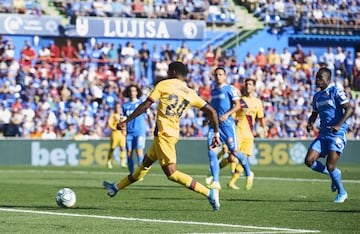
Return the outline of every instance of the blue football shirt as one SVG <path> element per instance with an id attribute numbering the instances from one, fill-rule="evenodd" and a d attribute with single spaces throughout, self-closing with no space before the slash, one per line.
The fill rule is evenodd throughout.
<path id="1" fill-rule="evenodd" d="M 145 137 L 146 131 L 145 121 L 146 119 L 146 112 L 145 112 L 134 119 L 127 123 L 127 130 L 126 128 L 127 134 L 141 135 L 144 135 Z M 131 115 L 130 114 L 143 102 L 140 100 L 138 100 L 134 102 L 127 102 L 122 105 L 123 115 L 127 117 Z"/>
<path id="2" fill-rule="evenodd" d="M 329 126 L 333 126 L 337 124 L 339 120 L 343 117 L 344 113 L 344 109 L 340 106 L 350 101 L 348 97 L 347 97 L 345 91 L 335 86 L 330 86 L 324 90 L 318 91 L 314 96 L 312 104 L 313 110 L 319 113 L 320 121 L 320 135 L 328 134 L 330 131 Z M 337 133 L 342 133 L 347 132 L 349 123 L 349 118 L 341 127 Z"/>
<path id="3" fill-rule="evenodd" d="M 231 109 L 233 105 L 233 100 L 240 99 L 240 98 L 236 89 L 234 86 L 225 84 L 226 85 L 219 86 L 212 89 L 211 94 L 211 104 L 215 110 L 216 110 L 219 118 Z M 235 123 L 233 118 L 234 117 L 230 116 L 229 117 L 226 121 L 222 122 L 219 123 L 220 127 L 224 125 L 231 125 Z"/>

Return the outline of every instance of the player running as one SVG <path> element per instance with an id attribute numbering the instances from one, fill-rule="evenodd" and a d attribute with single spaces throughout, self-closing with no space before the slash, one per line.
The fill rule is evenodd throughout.
<path id="1" fill-rule="evenodd" d="M 244 84 L 244 93 L 240 100 L 241 109 L 236 112 L 235 117 L 236 124 L 237 128 L 237 138 L 239 146 L 239 151 L 249 158 L 252 154 L 254 145 L 255 123 L 258 122 L 263 132 L 262 136 L 267 137 L 267 129 L 264 117 L 264 111 L 262 103 L 260 99 L 256 97 L 255 88 L 256 80 L 251 78 L 246 78 Z M 232 176 L 227 186 L 236 190 L 240 189 L 236 184 L 237 181 L 241 174 L 244 170 L 242 166 L 237 162 L 231 162 L 230 164 Z M 224 156 L 228 150 L 225 144 L 222 151 L 218 154 L 218 158 L 221 160 L 220 164 L 220 168 L 224 167 L 229 163 L 228 158 Z M 254 183 L 247 183 L 245 189 L 246 190 L 250 190 Z M 211 178 L 207 178 L 207 181 L 211 180 Z"/>
<path id="2" fill-rule="evenodd" d="M 240 98 L 236 89 L 234 86 L 226 84 L 226 70 L 222 67 L 217 67 L 214 72 L 215 76 L 215 86 L 212 90 L 211 95 L 211 104 L 217 112 L 219 117 L 220 139 L 223 144 L 226 144 L 229 150 L 229 160 L 232 161 L 238 160 L 245 170 L 245 174 L 247 178 L 246 181 L 248 187 L 252 186 L 254 176 L 253 172 L 251 172 L 247 157 L 245 155 L 238 151 L 238 145 L 236 133 L 236 126 L 232 115 L 241 108 L 240 102 Z M 220 168 L 217 156 L 218 152 L 210 147 L 211 140 L 215 133 L 210 125 L 209 134 L 209 148 L 208 152 L 210 161 L 210 170 L 212 178 L 212 182 L 207 187 L 219 189 L 221 188 L 219 177 Z"/>
<path id="3" fill-rule="evenodd" d="M 320 89 L 313 97 L 312 106 L 313 110 L 308 120 L 307 130 L 310 131 L 314 128 L 314 124 L 318 116 L 320 116 L 320 129 L 318 137 L 310 144 L 305 160 L 305 164 L 313 170 L 325 174 L 330 175 L 332 181 L 331 188 L 333 192 L 337 191 L 338 193 L 334 201 L 336 203 L 342 203 L 349 197 L 342 183 L 341 176 L 341 172 L 336 166 L 341 154 L 343 151 L 346 144 L 346 136 L 348 129 L 348 121 L 352 114 L 353 110 L 350 104 L 349 99 L 344 91 L 336 86 L 330 85 L 332 75 L 330 70 L 327 68 L 320 68 L 316 74 L 316 87 Z M 317 159 L 320 157 L 326 157 L 326 166 Z"/>
<path id="4" fill-rule="evenodd" d="M 173 62 L 169 65 L 168 74 L 168 78 L 158 82 L 146 100 L 140 104 L 126 120 L 118 124 L 118 128 L 124 129 L 127 123 L 146 111 L 153 103 L 159 100 L 157 110 L 156 125 L 153 143 L 140 166 L 131 174 L 125 177 L 116 183 L 103 182 L 103 186 L 108 190 L 108 195 L 111 197 L 115 196 L 118 191 L 143 178 L 149 171 L 154 162 L 158 161 L 163 171 L 169 180 L 176 182 L 208 198 L 209 201 L 214 211 L 218 211 L 220 207 L 219 196 L 219 191 L 215 189 L 209 189 L 188 175 L 176 169 L 176 152 L 175 147 L 179 137 L 180 119 L 187 110 L 191 107 L 195 107 L 205 112 L 209 117 L 214 129 L 215 135 L 212 141 L 211 147 L 216 148 L 220 142 L 218 135 L 218 118 L 215 110 L 201 98 L 197 94 L 195 90 L 189 88 L 184 81 L 187 74 L 186 66 L 180 62 Z"/>

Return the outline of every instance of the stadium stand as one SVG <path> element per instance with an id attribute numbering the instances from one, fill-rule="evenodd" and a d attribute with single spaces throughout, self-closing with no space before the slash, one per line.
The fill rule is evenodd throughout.
<path id="1" fill-rule="evenodd" d="M 36 0 L 3 0 L 1 1 L 0 2 L 0 12 L 3 13 L 13 13 L 22 14 L 35 15 L 39 16 L 43 14 L 44 13 L 41 5 L 40 1 Z"/>
<path id="2" fill-rule="evenodd" d="M 77 16 L 115 17 L 142 18 L 155 18 L 178 19 L 180 20 L 185 19 L 205 20 L 208 24 L 223 25 L 233 25 L 237 20 L 232 1 L 227 0 L 223 1 L 193 0 L 166 0 L 144 1 L 145 0 L 125 1 L 116 0 L 110 1 L 83 1 L 77 0 L 68 2 L 52 0 L 51 3 L 60 13 L 66 17 L 70 17 L 70 23 L 74 24 Z"/>
<path id="3" fill-rule="evenodd" d="M 241 4 L 247 7 L 248 10 L 265 23 L 276 31 L 289 26 L 294 28 L 297 33 L 310 34 L 341 35 L 359 35 L 360 15 L 360 7 L 358 1 L 329 0 L 321 1 L 295 1 L 291 0 L 287 1 L 279 0 L 268 0 L 266 1 L 242 1 Z"/>
<path id="4" fill-rule="evenodd" d="M 125 62 L 128 55 L 122 53 L 130 39 L 92 38 L 73 38 L 68 46 L 74 49 L 65 49 L 66 39 L 60 38 L 42 37 L 37 45 L 33 36 L 1 36 L 0 41 L 0 130 L 2 135 L 6 137 L 14 136 L 39 138 L 44 137 L 73 138 L 85 137 L 90 138 L 108 137 L 110 132 L 106 125 L 110 110 L 116 101 L 123 102 L 122 92 L 127 84 L 136 83 L 142 88 L 145 97 L 157 78 L 166 72 L 167 64 L 173 60 L 181 60 L 187 64 L 189 71 L 189 85 L 197 90 L 204 99 L 208 100 L 212 79 L 212 69 L 216 66 L 225 66 L 228 73 L 228 81 L 240 89 L 244 77 L 254 77 L 257 81 L 257 91 L 264 103 L 270 138 L 285 138 L 289 137 L 303 139 L 310 137 L 305 129 L 307 115 L 311 109 L 309 101 L 315 91 L 314 84 L 314 71 L 328 62 L 328 57 L 334 57 L 334 84 L 344 87 L 352 96 L 352 104 L 355 110 L 351 134 L 353 138 L 358 139 L 360 128 L 360 84 L 360 53 L 355 51 L 353 47 L 342 46 L 342 52 L 335 45 L 332 52 L 323 47 L 305 47 L 301 44 L 290 47 L 285 37 L 269 34 L 269 29 L 265 28 L 239 46 L 228 50 L 222 48 L 222 44 L 233 37 L 236 32 L 229 30 L 214 31 L 208 30 L 204 40 L 198 41 L 166 40 L 145 40 L 150 51 L 148 75 L 140 76 L 140 57 L 132 56 L 134 69 Z M 190 109 L 181 123 L 181 135 L 185 137 L 205 137 L 208 126 L 203 115 Z M 73 9 L 92 9 L 87 6 L 75 6 L 85 1 L 51 1 L 65 15 L 71 16 Z M 291 20 L 294 8 L 290 5 L 305 7 L 298 2 L 286 1 L 288 5 L 284 12 L 291 17 L 281 16 L 280 20 L 285 24 Z M 131 39 L 135 52 L 140 50 L 144 39 Z M 271 1 L 258 1 L 263 5 L 251 8 L 254 13 L 258 13 L 257 9 L 263 9 Z M 97 17 L 110 17 L 115 15 L 99 13 L 107 11 L 95 11 Z M 191 1 L 195 9 L 203 1 Z M 146 17 L 138 10 L 138 14 L 130 17 Z M 266 42 L 267 47 L 259 46 L 259 41 Z M 154 1 L 154 5 L 161 5 L 162 1 Z M 221 6 L 209 2 L 209 9 L 212 5 Z M 208 15 L 200 20 L 209 20 Z M 148 128 L 147 135 L 151 136 Z"/>

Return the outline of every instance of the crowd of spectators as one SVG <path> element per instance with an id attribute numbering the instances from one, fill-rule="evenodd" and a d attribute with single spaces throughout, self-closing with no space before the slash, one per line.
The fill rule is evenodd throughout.
<path id="1" fill-rule="evenodd" d="M 217 23 L 234 24 L 238 20 L 236 16 L 233 3 L 229 0 L 72 0 L 51 0 L 50 3 L 62 14 L 70 19 L 69 24 L 75 24 L 77 16 L 114 17 L 168 19 L 191 19 L 204 20 L 210 23 Z M 257 17 L 268 25 L 278 30 L 285 26 L 290 26 L 301 32 L 314 33 L 343 34 L 345 29 L 347 33 L 353 34 L 360 31 L 360 1 L 352 0 L 261 0 L 257 1 L 251 0 L 239 0 L 238 3 L 246 8 Z M 38 15 L 46 14 L 43 9 L 39 0 L 4 0 L 0 2 L 0 13 L 14 13 Z"/>
<path id="2" fill-rule="evenodd" d="M 156 82 L 166 76 L 167 66 L 171 61 L 179 60 L 187 64 L 189 72 L 188 81 L 189 86 L 195 89 L 205 100 L 209 100 L 213 80 L 212 71 L 216 66 L 225 66 L 229 82 L 241 90 L 244 78 L 251 77 L 256 79 L 257 93 L 264 105 L 269 138 L 290 138 L 305 139 L 310 137 L 305 128 L 308 115 L 311 110 L 310 101 L 315 93 L 314 74 L 319 67 L 326 66 L 333 71 L 333 84 L 342 87 L 350 94 L 355 113 L 352 119 L 350 137 L 356 139 L 360 139 L 360 95 L 355 92 L 360 90 L 360 52 L 345 51 L 340 47 L 334 48 L 330 46 L 317 56 L 312 50 L 304 51 L 300 44 L 293 52 L 286 48 L 280 52 L 273 48 L 259 48 L 257 54 L 248 53 L 244 58 L 238 58 L 234 51 L 222 51 L 220 47 L 214 49 L 211 44 L 203 54 L 198 51 L 192 51 L 184 41 L 179 48 L 173 48 L 171 43 L 149 47 L 145 41 L 138 49 L 131 42 L 116 45 L 111 43 L 74 43 L 68 39 L 63 47 L 52 43 L 37 50 L 29 41 L 25 41 L 20 54 L 15 54 L 15 46 L 10 38 L 0 37 L 0 135 L 7 137 L 41 138 L 96 139 L 109 136 L 110 130 L 107 126 L 107 119 L 116 102 L 125 102 L 122 92 L 128 84 L 137 84 L 142 89 L 145 97 Z M 56 6 L 60 7 L 73 23 L 77 16 L 161 18 L 214 20 L 235 19 L 230 1 L 202 0 L 95 0 L 87 1 L 75 0 L 73 1 L 52 1 Z M 278 0 L 253 1 L 253 13 L 269 23 L 285 22 L 304 28 L 304 23 L 349 25 L 359 30 L 360 23 L 359 19 L 360 5 L 359 1 L 323 0 L 314 1 Z M 208 125 L 205 115 L 191 108 L 181 121 L 181 137 L 206 137 Z M 39 15 L 44 14 L 39 0 L 0 1 L 0 12 L 5 13 L 15 13 Z M 155 116 L 156 104 L 151 107 Z M 150 127 L 148 126 L 147 135 L 151 136 Z M 259 126 L 255 126 L 261 138 Z M 239 1 L 244 4 L 251 1 Z"/>
<path id="3" fill-rule="evenodd" d="M 16 56 L 11 38 L 0 38 L 0 129 L 3 136 L 14 136 L 34 138 L 95 138 L 108 137 L 110 133 L 107 123 L 108 117 L 116 102 L 124 103 L 123 90 L 128 84 L 138 84 L 143 91 L 145 98 L 156 81 L 166 76 L 167 64 L 176 60 L 183 61 L 187 66 L 189 71 L 187 83 L 199 93 L 205 100 L 209 100 L 213 79 L 212 71 L 217 66 L 225 66 L 229 82 L 241 90 L 243 78 L 252 77 L 256 79 L 257 92 L 265 107 L 265 116 L 270 138 L 292 138 L 305 139 L 309 137 L 305 127 L 308 115 L 311 110 L 310 101 L 315 91 L 314 75 L 319 66 L 328 66 L 334 73 L 334 85 L 341 86 L 352 95 L 351 99 L 355 112 L 351 126 L 351 135 L 357 140 L 360 136 L 360 96 L 349 91 L 360 88 L 360 53 L 353 54 L 353 51 L 344 51 L 340 48 L 334 48 L 330 47 L 317 57 L 311 50 L 307 54 L 299 44 L 294 52 L 285 47 L 281 53 L 272 48 L 260 48 L 257 54 L 248 53 L 244 58 L 238 58 L 234 51 L 223 51 L 210 45 L 203 55 L 198 51 L 192 52 L 184 41 L 178 48 L 172 48 L 171 43 L 147 49 L 147 43 L 143 42 L 140 48 L 135 48 L 130 41 L 124 45 L 114 45 L 110 43 L 81 44 L 73 45 L 69 38 L 60 49 L 54 42 L 37 50 L 26 40 L 20 54 Z M 206 137 L 208 127 L 206 119 L 201 113 L 191 109 L 181 121 L 181 137 Z M 151 136 L 150 127 L 148 126 L 147 135 Z M 153 105 L 153 114 L 157 105 Z"/>
<path id="4" fill-rule="evenodd" d="M 75 0 L 73 1 L 52 1 L 54 6 L 64 15 L 70 18 L 70 23 L 74 24 L 78 16 L 112 17 L 139 18 L 168 19 L 192 19 L 209 21 L 230 23 L 234 23 L 236 19 L 232 5 L 232 1 L 228 0 L 221 1 L 215 0 L 93 0 L 87 1 Z"/>
<path id="5" fill-rule="evenodd" d="M 297 31 L 308 33 L 325 33 L 326 31 L 330 34 L 343 33 L 344 31 L 334 29 L 352 29 L 347 31 L 351 33 L 360 30 L 360 2 L 355 0 L 304 0 L 262 0 L 258 1 L 246 0 L 239 0 L 240 4 L 246 6 L 250 12 L 270 26 L 276 28 L 280 28 L 286 26 L 294 26 Z"/>
<path id="6" fill-rule="evenodd" d="M 72 0 L 49 0 L 50 5 L 55 7 L 58 12 L 69 19 L 69 24 L 75 24 L 77 17 L 81 16 L 104 17 L 146 18 L 161 19 L 186 19 L 203 20 L 210 23 L 223 24 L 234 24 L 237 20 L 232 1 L 228 0 Z M 40 0 L 2 0 L 0 3 L 0 13 L 9 13 L 33 15 L 47 15 L 42 6 Z"/>
<path id="7" fill-rule="evenodd" d="M 39 16 L 43 14 L 43 9 L 39 0 L 1 0 L 0 3 L 0 13 L 10 13 L 21 14 L 34 15 Z"/>

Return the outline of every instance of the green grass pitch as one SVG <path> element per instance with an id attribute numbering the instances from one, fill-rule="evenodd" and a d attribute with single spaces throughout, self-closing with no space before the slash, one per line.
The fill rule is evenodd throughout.
<path id="1" fill-rule="evenodd" d="M 223 188 L 220 192 L 221 207 L 219 212 L 213 212 L 206 198 L 168 180 L 162 172 L 158 165 L 154 165 L 148 175 L 141 181 L 121 191 L 113 198 L 107 197 L 106 192 L 102 187 L 102 180 L 116 181 L 127 174 L 127 170 L 117 166 L 110 170 L 102 167 L 60 167 L 0 166 L 0 233 L 360 233 L 360 165 L 339 165 L 345 186 L 350 198 L 343 204 L 336 204 L 332 202 L 336 195 L 330 191 L 330 179 L 325 175 L 313 172 L 305 166 L 253 166 L 252 169 L 255 173 L 254 188 L 250 191 L 244 191 L 245 180 L 242 176 L 237 183 L 242 190 L 232 190 L 225 187 L 229 178 L 229 168 L 221 170 L 221 183 Z M 74 190 L 77 196 L 76 207 L 67 209 L 57 207 L 55 200 L 55 193 L 62 187 L 68 187 Z M 178 165 L 178 169 L 191 175 L 202 184 L 208 171 L 208 165 Z"/>

